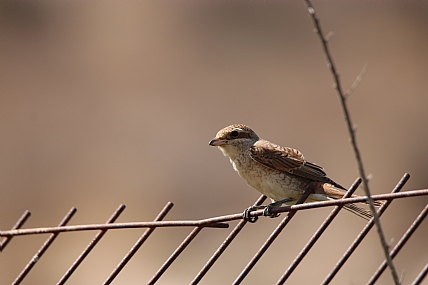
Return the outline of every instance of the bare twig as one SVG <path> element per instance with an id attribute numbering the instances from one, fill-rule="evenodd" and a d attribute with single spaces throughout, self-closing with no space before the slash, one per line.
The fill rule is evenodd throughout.
<path id="1" fill-rule="evenodd" d="M 420 225 L 428 214 L 428 203 L 405 233 L 404 233 L 402 237 L 391 251 L 391 257 L 394 258 L 398 253 L 404 245 Z M 378 269 L 367 283 L 367 284 L 372 285 L 374 285 L 387 266 L 386 262 L 384 261 L 379 267 Z M 405 272 L 403 271 L 400 279 L 401 281 L 404 277 Z"/>
<path id="2" fill-rule="evenodd" d="M 327 275 L 325 279 L 321 284 L 324 285 L 330 284 L 334 277 L 346 262 L 363 240 L 372 228 L 374 224 L 373 218 L 371 219 L 357 236 L 348 248 L 340 259 L 333 268 L 331 272 Z M 393 195 L 398 194 L 402 194 L 404 193 L 399 193 L 406 183 L 410 177 L 410 175 L 406 173 L 395 186 L 391 193 Z M 388 199 L 380 208 L 379 206 L 378 213 L 380 217 L 387 209 L 393 201 Z M 408 192 L 403 192 L 406 193 Z"/>
<path id="3" fill-rule="evenodd" d="M 363 67 L 360 73 L 355 80 L 351 86 L 345 93 L 344 95 L 346 99 L 351 95 L 358 86 L 364 77 L 368 69 L 368 62 L 366 62 Z M 370 177 L 368 177 L 369 181 L 370 179 Z M 368 175 L 370 176 L 370 174 Z"/>
<path id="4" fill-rule="evenodd" d="M 359 173 L 363 181 L 363 186 L 365 193 L 367 196 L 370 209 L 374 217 L 376 227 L 383 250 L 395 284 L 398 285 L 400 284 L 399 278 L 389 253 L 389 249 L 380 223 L 379 218 L 374 205 L 373 200 L 371 197 L 367 179 L 359 150 L 357 144 L 355 134 L 348 109 L 346 103 L 346 98 L 343 92 L 339 78 L 339 74 L 333 62 L 328 46 L 328 42 L 324 36 L 321 27 L 318 16 L 316 15 L 315 10 L 310 0 L 304 0 L 314 24 L 316 33 L 317 33 L 321 41 L 324 52 L 327 60 L 328 66 L 333 76 L 336 90 L 338 94 L 341 103 L 348 129 L 352 146 L 356 157 Z"/>

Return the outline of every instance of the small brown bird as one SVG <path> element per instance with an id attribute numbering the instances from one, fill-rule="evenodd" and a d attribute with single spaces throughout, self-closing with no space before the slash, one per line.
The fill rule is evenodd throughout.
<path id="1" fill-rule="evenodd" d="M 247 126 L 242 124 L 234 124 L 222 129 L 217 133 L 216 137 L 209 142 L 209 146 L 217 146 L 225 156 L 229 157 L 233 167 L 238 173 L 249 185 L 268 197 L 275 203 L 283 201 L 287 204 L 292 205 L 303 195 L 308 186 L 312 183 L 313 192 L 305 202 L 323 201 L 342 198 L 346 191 L 344 187 L 335 182 L 326 175 L 323 168 L 313 163 L 306 161 L 302 153 L 295 149 L 287 147 L 283 147 L 259 138 L 257 134 Z M 371 212 L 353 204 L 346 204 L 344 208 L 366 219 L 372 218 Z M 355 195 L 351 197 L 359 197 Z"/>

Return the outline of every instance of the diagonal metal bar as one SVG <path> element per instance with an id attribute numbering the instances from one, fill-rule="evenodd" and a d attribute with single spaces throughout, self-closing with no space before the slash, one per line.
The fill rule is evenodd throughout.
<path id="1" fill-rule="evenodd" d="M 93 239 L 79 256 L 72 265 L 66 272 L 58 282 L 57 285 L 61 285 L 65 283 L 74 272 L 81 263 L 95 246 L 101 239 L 105 234 L 108 230 L 100 230 Z M 121 204 L 107 221 L 106 223 L 113 223 L 120 215 L 124 210 L 126 207 L 125 205 Z"/>
<path id="2" fill-rule="evenodd" d="M 173 253 L 161 267 L 147 284 L 151 285 L 156 283 L 157 281 L 162 275 L 169 267 L 178 257 L 202 229 L 202 227 L 195 227 L 192 231 Z"/>
<path id="3" fill-rule="evenodd" d="M 247 220 L 244 219 L 243 218 L 223 242 L 200 271 L 190 284 L 193 285 L 198 284 L 201 280 L 206 274 L 217 260 L 243 228 L 247 223 Z M 262 204 L 266 199 L 267 198 L 265 195 L 261 195 L 258 199 L 254 204 L 254 206 L 258 206 Z"/>
<path id="4" fill-rule="evenodd" d="M 15 230 L 20 228 L 26 221 L 31 215 L 31 214 L 27 209 L 12 228 L 12 230 Z M 2 251 L 10 241 L 11 240 L 13 236 L 7 236 L 1 241 L 0 246 L 0 252 L 2 252 Z"/>
<path id="5" fill-rule="evenodd" d="M 413 282 L 412 285 L 418 285 L 422 284 L 423 280 L 424 280 L 428 273 L 428 263 L 427 263 L 420 273 Z"/>
<path id="6" fill-rule="evenodd" d="M 411 226 L 408 229 L 403 235 L 396 245 L 391 251 L 390 253 L 391 259 L 394 259 L 395 257 L 408 240 L 419 226 L 426 217 L 428 213 L 428 203 L 418 216 L 413 222 Z M 387 267 L 387 263 L 385 260 L 379 267 L 372 277 L 370 279 L 367 284 L 374 285 L 378 279 Z"/>
<path id="7" fill-rule="evenodd" d="M 113 271 L 108 277 L 103 284 L 110 284 L 135 254 L 138 250 L 153 232 L 156 228 L 154 227 L 147 229 L 137 241 L 134 245 L 121 261 Z M 167 215 L 174 205 L 170 202 L 168 202 L 155 219 L 154 221 L 161 221 Z"/>
<path id="8" fill-rule="evenodd" d="M 235 285 L 240 284 L 267 250 L 274 241 L 279 235 L 288 223 L 293 217 L 298 210 L 294 210 L 289 212 L 288 212 L 287 216 L 283 219 L 277 227 L 268 238 L 259 250 L 247 265 L 241 273 L 236 279 L 233 284 Z M 300 204 L 304 202 L 312 192 L 312 188 L 310 185 L 305 191 L 305 192 L 299 199 L 296 204 Z"/>
<path id="9" fill-rule="evenodd" d="M 322 283 L 324 285 L 330 283 L 334 277 L 342 267 L 361 242 L 365 237 L 373 226 L 374 222 L 372 218 L 366 225 L 353 242 L 347 250 L 342 257 L 336 264 L 333 268 L 331 272 L 330 272 Z M 401 179 L 391 193 L 396 193 L 400 191 L 410 177 L 410 175 L 406 173 Z M 392 202 L 392 200 L 387 200 L 378 210 L 379 218 L 382 214 Z"/>
<path id="10" fill-rule="evenodd" d="M 313 246 L 318 240 L 337 215 L 343 206 L 338 204 L 332 211 L 308 242 L 305 246 L 300 252 L 285 272 L 278 281 L 277 284 L 284 284 L 285 282 L 300 263 Z M 361 182 L 361 178 L 358 178 L 351 186 L 345 194 L 343 198 L 347 198 L 351 196 L 359 186 Z"/>
<path id="11" fill-rule="evenodd" d="M 60 233 L 54 233 L 49 236 L 49 237 L 38 251 L 29 262 L 13 283 L 14 285 L 16 284 L 20 284 L 25 277 L 38 261 L 42 256 L 44 253 L 53 242 L 59 234 Z M 77 210 L 74 206 L 70 210 L 59 224 L 59 226 L 63 226 L 67 224 L 69 220 L 70 220 Z"/>

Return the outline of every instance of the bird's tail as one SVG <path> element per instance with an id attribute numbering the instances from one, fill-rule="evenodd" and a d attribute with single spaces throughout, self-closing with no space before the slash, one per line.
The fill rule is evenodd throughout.
<path id="1" fill-rule="evenodd" d="M 370 220 L 373 216 L 372 212 L 369 210 L 367 210 L 354 204 L 348 204 L 344 205 L 344 207 L 345 209 L 357 215 L 358 216 L 363 218 L 367 220 Z"/>
<path id="2" fill-rule="evenodd" d="M 370 220 L 373 216 L 372 212 L 354 204 L 347 204 L 343 206 L 345 207 L 344 208 L 349 211 L 367 220 Z M 384 201 L 373 201 L 374 205 L 374 206 L 379 207 L 383 205 L 384 203 Z M 364 202 L 364 204 L 368 205 L 369 204 L 368 202 Z M 353 195 L 351 196 L 353 197 L 357 197 L 359 196 Z"/>
<path id="3" fill-rule="evenodd" d="M 343 207 L 347 210 L 367 220 L 372 219 L 373 215 L 370 210 L 365 209 L 355 204 L 345 204 Z M 345 192 L 344 189 L 341 189 L 333 185 L 324 182 L 323 187 L 324 193 L 329 197 L 333 199 L 342 199 Z M 372 201 L 374 202 L 374 206 L 378 207 L 382 205 L 383 205 L 384 201 Z M 354 195 L 352 195 L 351 198 L 356 198 L 360 196 Z M 364 204 L 368 204 L 368 202 L 363 202 Z"/>

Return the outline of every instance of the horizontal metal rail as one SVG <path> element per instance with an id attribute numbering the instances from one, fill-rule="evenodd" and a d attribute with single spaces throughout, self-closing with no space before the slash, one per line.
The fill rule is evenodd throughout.
<path id="1" fill-rule="evenodd" d="M 124 210 L 126 206 L 120 205 L 105 224 L 80 225 L 66 226 L 77 209 L 72 208 L 57 227 L 26 229 L 21 228 L 25 222 L 30 216 L 30 212 L 26 211 L 9 231 L 0 231 L 1 240 L 0 245 L 3 250 L 13 237 L 19 235 L 50 234 L 46 241 L 17 277 L 13 284 L 20 284 L 59 234 L 65 232 L 97 230 L 99 231 L 78 257 L 64 274 L 57 284 L 64 284 L 105 234 L 109 230 L 116 229 L 147 228 L 121 261 L 107 278 L 103 284 L 110 284 L 131 259 L 156 228 L 163 227 L 193 227 L 193 229 L 146 284 L 155 284 L 179 256 L 205 227 L 216 228 L 226 228 L 230 225 L 226 222 L 241 220 L 229 234 L 190 283 L 194 285 L 200 282 L 247 223 L 242 213 L 228 215 L 193 221 L 162 221 L 174 205 L 169 202 L 152 222 L 115 223 L 115 221 Z M 255 254 L 235 280 L 233 284 L 239 284 L 243 281 L 297 212 L 301 210 L 331 206 L 335 206 L 327 217 L 279 279 L 277 284 L 284 284 L 321 236 L 332 222 L 344 205 L 351 203 L 365 202 L 368 197 L 361 197 L 349 198 L 358 186 L 362 180 L 357 179 L 342 199 L 321 202 L 303 203 L 311 192 L 308 188 L 296 205 L 274 208 L 270 211 L 274 214 L 284 212 L 288 213 Z M 428 189 L 399 192 L 410 177 L 406 173 L 390 194 L 372 195 L 373 200 L 382 200 L 386 201 L 376 210 L 380 217 L 395 199 L 428 195 Z M 374 224 L 371 218 L 321 284 L 329 284 L 351 255 L 366 236 Z M 391 259 L 396 256 L 428 214 L 428 204 L 410 226 L 389 254 Z M 386 262 L 383 262 L 368 282 L 368 284 L 374 284 L 386 268 Z M 426 277 L 428 270 L 428 263 L 411 284 L 420 285 Z M 263 195 L 255 202 L 254 206 L 261 205 L 267 197 Z M 263 215 L 263 210 L 252 211 L 250 216 L 255 217 Z"/>
<path id="2" fill-rule="evenodd" d="M 49 227 L 43 228 L 25 229 L 21 229 L 6 231 L 0 231 L 0 236 L 16 236 L 25 235 L 42 234 L 51 233 L 72 232 L 77 231 L 100 230 L 120 229 L 141 228 L 169 227 L 190 227 L 195 226 L 215 228 L 228 228 L 229 224 L 217 222 L 212 222 L 208 220 L 200 220 L 198 221 L 169 221 L 147 222 L 133 222 L 125 223 L 103 224 L 80 225 L 70 226 Z"/>
<path id="3" fill-rule="evenodd" d="M 201 227 L 222 228 L 228 228 L 229 225 L 224 222 L 242 219 L 244 214 L 240 213 L 193 221 L 170 221 L 148 222 L 136 222 L 126 223 L 104 224 L 80 225 L 70 226 L 52 227 L 28 229 L 14 229 L 6 231 L 0 231 L 0 237 L 37 234 L 54 233 L 73 231 L 102 230 L 113 229 L 143 228 L 158 227 L 193 227 L 197 226 Z M 350 198 L 301 204 L 274 208 L 270 211 L 274 214 L 293 211 L 348 204 L 366 202 L 368 198 L 365 196 L 354 198 Z M 397 193 L 373 195 L 372 198 L 374 201 L 381 200 L 390 200 L 428 195 L 428 189 L 421 189 Z M 250 213 L 250 217 L 263 216 L 265 210 L 257 210 Z"/>

